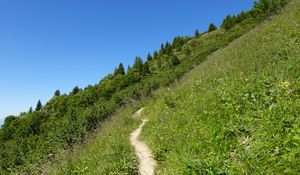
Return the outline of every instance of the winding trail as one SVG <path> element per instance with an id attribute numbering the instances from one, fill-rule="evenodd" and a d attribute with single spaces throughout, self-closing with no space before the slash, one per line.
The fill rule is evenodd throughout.
<path id="1" fill-rule="evenodd" d="M 154 169 L 156 165 L 156 161 L 154 159 L 151 151 L 146 144 L 138 139 L 141 133 L 142 129 L 142 128 L 148 120 L 146 119 L 142 119 L 142 124 L 134 131 L 130 134 L 130 139 L 131 143 L 133 146 L 138 157 L 140 163 L 139 167 L 139 171 L 141 175 L 154 175 Z M 141 117 L 141 112 L 142 112 L 144 108 L 142 108 L 132 116 L 138 118 Z"/>

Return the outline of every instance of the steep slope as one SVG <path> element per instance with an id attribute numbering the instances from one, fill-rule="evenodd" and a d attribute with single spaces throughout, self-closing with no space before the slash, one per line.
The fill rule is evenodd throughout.
<path id="1" fill-rule="evenodd" d="M 157 99 L 145 106 L 145 115 L 152 117 L 144 127 L 142 134 L 143 138 L 153 151 L 158 164 L 156 174 L 300 174 L 300 166 L 300 72 L 300 0 L 295 0 L 279 15 L 273 17 L 262 25 L 257 27 L 253 30 L 232 43 L 227 47 L 214 53 L 202 64 L 193 70 L 171 89 L 167 89 L 157 95 Z"/>
<path id="2" fill-rule="evenodd" d="M 85 146 L 71 153 L 69 152 L 63 157 L 51 164 L 42 168 L 51 174 L 70 174 L 74 173 L 97 174 L 138 174 L 137 160 L 129 141 L 129 135 L 137 127 L 140 121 L 131 118 L 132 112 L 145 105 L 145 115 L 151 119 L 143 128 L 143 138 L 153 151 L 158 162 L 157 174 L 201 174 L 234 173 L 239 174 L 243 172 L 283 172 L 284 166 L 289 171 L 299 171 L 293 167 L 298 163 L 296 158 L 297 152 L 293 150 L 291 155 L 284 155 L 293 163 L 277 168 L 271 165 L 279 159 L 276 155 L 283 155 L 283 153 L 276 153 L 273 157 L 267 154 L 267 147 L 279 141 L 270 142 L 267 136 L 265 142 L 255 141 L 260 146 L 253 147 L 257 157 L 251 157 L 246 161 L 242 160 L 248 157 L 246 150 L 252 150 L 255 138 L 265 134 L 264 129 L 268 129 L 273 120 L 266 112 L 276 106 L 273 101 L 266 103 L 259 100 L 276 100 L 272 93 L 282 92 L 279 86 L 287 84 L 294 94 L 288 96 L 287 100 L 292 103 L 299 97 L 295 77 L 300 77 L 297 73 L 299 62 L 299 46 L 297 23 L 299 1 L 293 1 L 282 14 L 268 22 L 256 28 L 227 47 L 216 52 L 200 65 L 194 69 L 181 80 L 173 85 L 171 89 L 162 89 L 156 92 L 151 102 L 122 110 L 117 114 L 113 121 L 107 121 L 104 126 L 98 133 L 96 138 Z M 189 42 L 190 45 L 197 45 L 198 41 L 203 43 L 210 38 L 214 39 L 213 35 L 231 34 L 218 30 Z M 299 113 L 296 102 L 291 111 L 289 107 L 283 111 L 294 119 Z M 207 44 L 195 47 L 200 50 L 211 45 Z M 296 143 L 294 136 L 289 136 L 292 145 Z M 248 31 L 239 26 L 238 30 L 232 29 L 236 33 L 241 30 Z M 290 77 L 289 83 L 285 82 L 284 75 Z M 274 129 L 278 128 L 274 119 Z M 277 134 L 272 129 L 267 132 Z M 269 117 L 260 119 L 261 115 Z M 287 72 L 286 66 L 290 67 Z M 288 132 L 292 131 L 287 128 Z"/>
<path id="3" fill-rule="evenodd" d="M 165 87 L 178 80 L 187 72 L 199 64 L 203 63 L 212 52 L 224 47 L 234 40 L 250 30 L 264 19 L 278 10 L 285 4 L 285 0 L 274 0 L 270 1 L 263 0 L 256 4 L 253 10 L 231 17 L 226 17 L 221 29 L 192 37 L 176 37 L 173 42 L 162 45 L 161 49 L 148 58 L 145 63 L 137 56 L 134 66 L 125 73 L 121 66 L 94 86 L 89 86 L 82 90 L 77 87 L 69 94 L 55 95 L 45 106 L 38 110 L 23 113 L 19 116 L 11 116 L 6 119 L 3 127 L 0 131 L 0 173 L 23 174 L 41 174 L 42 172 L 52 174 L 138 174 L 138 163 L 129 141 L 129 135 L 137 126 L 138 121 L 131 118 L 131 112 L 142 106 L 143 100 L 147 100 L 155 94 L 161 94 L 165 92 L 155 91 L 160 88 Z M 96 129 L 95 137 L 90 138 L 93 133 Z M 116 114 L 112 119 L 108 119 L 112 114 Z M 168 103 L 172 107 L 174 102 Z"/>
<path id="4" fill-rule="evenodd" d="M 57 155 L 56 159 L 47 163 L 31 172 L 29 173 L 39 175 L 42 171 L 45 174 L 61 175 L 70 174 L 82 175 L 114 174 L 125 174 L 138 175 L 138 159 L 137 159 L 133 148 L 129 140 L 130 135 L 140 124 L 140 119 L 132 117 L 134 111 L 136 111 L 142 107 L 139 105 L 135 105 L 124 108 L 119 111 L 110 119 L 105 121 L 97 131 L 95 135 L 90 137 L 84 145 L 79 145 L 76 149 L 64 151 Z"/>

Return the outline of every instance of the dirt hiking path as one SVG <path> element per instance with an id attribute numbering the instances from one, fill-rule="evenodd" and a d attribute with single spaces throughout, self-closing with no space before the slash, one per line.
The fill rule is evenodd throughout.
<path id="1" fill-rule="evenodd" d="M 133 146 L 138 157 L 140 165 L 139 166 L 139 171 L 141 175 L 154 175 L 154 170 L 156 163 L 156 162 L 154 159 L 151 151 L 146 144 L 138 139 L 141 133 L 142 129 L 142 128 L 148 120 L 144 119 L 142 119 L 142 124 L 134 131 L 130 134 L 130 139 L 131 143 Z M 144 109 L 143 107 L 132 116 L 137 118 L 141 117 L 141 113 Z"/>

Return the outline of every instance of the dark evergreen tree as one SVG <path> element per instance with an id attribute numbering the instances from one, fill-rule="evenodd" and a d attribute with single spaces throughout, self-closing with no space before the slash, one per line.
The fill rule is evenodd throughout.
<path id="1" fill-rule="evenodd" d="M 217 27 L 212 23 L 209 25 L 208 32 L 211 32 L 217 30 Z"/>
<path id="2" fill-rule="evenodd" d="M 245 13 L 243 10 L 241 13 L 237 15 L 235 21 L 236 23 L 240 23 L 244 20 L 245 14 Z"/>
<path id="3" fill-rule="evenodd" d="M 161 55 L 165 54 L 165 47 L 163 43 L 162 42 L 161 47 L 159 53 Z"/>
<path id="4" fill-rule="evenodd" d="M 226 16 L 226 17 L 223 21 L 222 26 L 221 24 L 221 28 L 225 28 L 223 29 L 228 30 L 233 27 L 234 23 L 233 17 L 230 15 Z"/>
<path id="5" fill-rule="evenodd" d="M 122 63 L 120 63 L 118 67 L 119 68 L 116 68 L 114 72 L 114 76 L 121 75 L 125 75 L 125 71 L 124 67 Z"/>
<path id="6" fill-rule="evenodd" d="M 159 56 L 158 52 L 156 51 L 154 51 L 153 55 L 153 59 L 156 60 L 158 60 Z"/>
<path id="7" fill-rule="evenodd" d="M 120 63 L 119 66 L 118 70 L 120 75 L 125 75 L 125 71 L 124 67 L 122 63 Z"/>
<path id="8" fill-rule="evenodd" d="M 197 38 L 200 37 L 200 33 L 198 29 L 195 31 L 195 36 L 193 37 Z"/>
<path id="9" fill-rule="evenodd" d="M 33 111 L 33 110 L 31 106 L 28 112 L 30 115 Z"/>
<path id="10" fill-rule="evenodd" d="M 148 63 L 146 61 L 143 66 L 142 72 L 142 76 L 145 76 L 151 74 L 150 68 Z"/>
<path id="11" fill-rule="evenodd" d="M 143 59 L 142 61 L 141 57 L 137 56 L 139 57 L 136 57 L 135 62 L 133 66 L 133 67 L 135 70 L 136 71 L 137 71 L 139 75 L 141 75 L 143 67 Z"/>
<path id="12" fill-rule="evenodd" d="M 62 95 L 61 94 L 59 90 L 56 90 L 54 94 L 54 96 L 58 97 L 58 96 Z"/>
<path id="13" fill-rule="evenodd" d="M 172 44 L 173 48 L 177 50 L 178 51 L 180 51 L 182 46 L 184 45 L 184 41 L 181 37 L 177 36 L 179 37 L 175 37 Z"/>
<path id="14" fill-rule="evenodd" d="M 40 111 L 42 108 L 42 104 L 40 100 L 39 100 L 36 106 L 35 112 L 36 111 Z"/>
<path id="15" fill-rule="evenodd" d="M 119 68 L 115 67 L 114 72 L 114 76 L 117 76 L 118 74 L 118 69 Z"/>
<path id="16" fill-rule="evenodd" d="M 78 86 L 75 86 L 72 91 L 73 96 L 74 95 L 77 94 L 80 90 Z"/>
<path id="17" fill-rule="evenodd" d="M 147 56 L 147 61 L 151 61 L 153 59 L 150 53 L 150 51 Z"/>
<path id="18" fill-rule="evenodd" d="M 170 55 L 172 51 L 172 47 L 170 43 L 168 42 L 166 42 L 165 47 L 165 53 L 168 55 Z"/>
<path id="19" fill-rule="evenodd" d="M 127 72 L 128 74 L 131 70 L 131 66 L 129 64 L 127 68 Z"/>

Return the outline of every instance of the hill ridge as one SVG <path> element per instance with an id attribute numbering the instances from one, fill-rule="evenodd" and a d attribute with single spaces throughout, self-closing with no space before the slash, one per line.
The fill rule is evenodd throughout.
<path id="1" fill-rule="evenodd" d="M 132 149 L 123 137 L 129 135 L 129 131 L 137 125 L 137 120 L 125 117 L 107 120 L 108 116 L 115 114 L 119 116 L 116 111 L 124 106 L 128 106 L 128 110 L 133 110 L 151 97 L 156 97 L 156 89 L 158 95 L 162 90 L 157 89 L 166 87 L 177 81 L 187 72 L 197 65 L 205 63 L 207 56 L 243 35 L 270 15 L 273 14 L 285 4 L 283 0 L 261 1 L 254 6 L 251 11 L 234 16 L 229 16 L 225 18 L 221 29 L 192 37 L 176 37 L 172 43 L 164 43 L 160 50 L 150 55 L 145 63 L 140 57 L 136 57 L 135 64 L 125 73 L 121 63 L 114 73 L 109 75 L 94 86 L 89 86 L 83 90 L 75 87 L 69 95 L 57 93 L 45 106 L 34 111 L 25 112 L 18 117 L 9 116 L 0 131 L 0 143 L 2 159 L 0 159 L 0 172 L 10 173 L 27 172 L 39 174 L 41 165 L 48 166 L 49 161 L 54 160 L 60 163 L 60 150 L 68 153 L 68 161 L 57 167 L 64 174 L 74 174 L 82 172 L 96 174 L 106 174 L 111 172 L 134 174 L 138 173 L 136 159 L 132 154 Z M 75 160 L 69 152 L 78 144 L 86 142 L 85 138 L 87 133 L 91 133 L 98 128 L 99 124 L 107 129 L 102 129 L 102 134 L 94 144 L 104 148 L 95 151 L 92 145 L 86 145 L 86 151 L 97 152 L 99 157 L 105 158 L 105 162 L 100 167 L 98 158 L 89 154 L 73 153 L 82 155 Z M 171 95 L 164 100 L 170 109 L 176 107 L 176 99 Z M 121 126 L 125 128 L 112 128 L 113 140 L 108 129 L 114 125 Z M 97 160 L 93 163 L 86 159 L 89 155 Z"/>

